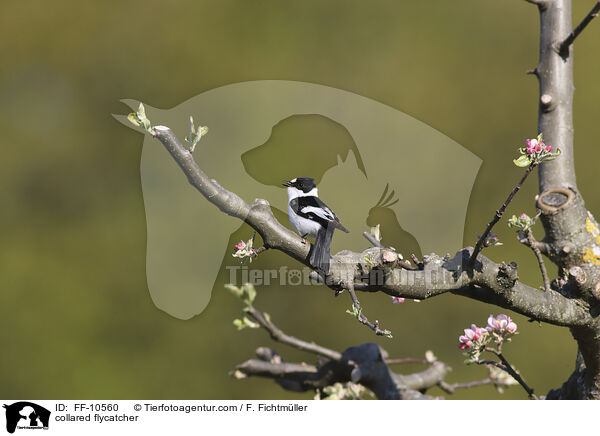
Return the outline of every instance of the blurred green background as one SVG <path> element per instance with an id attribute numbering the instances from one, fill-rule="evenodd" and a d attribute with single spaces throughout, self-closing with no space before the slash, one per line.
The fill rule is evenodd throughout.
<path id="1" fill-rule="evenodd" d="M 145 275 L 145 220 L 139 171 L 142 136 L 114 120 L 110 114 L 129 112 L 118 100 L 131 97 L 167 109 L 201 92 L 235 82 L 263 79 L 282 79 L 312 82 L 352 91 L 401 110 L 439 130 L 484 159 L 472 196 L 465 231 L 465 244 L 473 244 L 475 230 L 480 232 L 521 172 L 511 163 L 520 140 L 536 135 L 538 87 L 535 78 L 524 73 L 538 62 L 538 14 L 535 7 L 523 1 L 345 1 L 244 1 L 116 2 L 33 1 L 3 2 L 0 8 L 0 122 L 2 202 L 0 208 L 0 332 L 3 350 L 0 362 L 0 398 L 147 398 L 258 399 L 311 398 L 309 394 L 289 393 L 265 379 L 233 380 L 227 372 L 251 356 L 258 345 L 272 346 L 287 359 L 312 361 L 312 357 L 273 343 L 262 330 L 236 331 L 231 322 L 239 313 L 240 303 L 221 287 L 227 275 L 223 270 L 206 311 L 189 321 L 178 320 L 157 309 L 149 298 Z M 368 341 L 378 341 L 393 357 L 421 357 L 429 348 L 454 368 L 447 380 L 454 382 L 485 378 L 486 369 L 466 367 L 456 345 L 459 333 L 472 322 L 480 324 L 497 308 L 448 295 L 427 302 L 392 305 L 385 295 L 363 295 L 361 300 L 368 313 L 394 332 L 394 340 L 379 339 L 344 313 L 349 302 L 318 286 L 307 289 L 269 287 L 256 300 L 286 332 L 339 350 Z M 600 111 L 600 60 L 597 55 L 600 25 L 594 22 L 577 41 L 575 117 L 578 182 L 590 211 L 600 210 L 595 178 L 598 152 L 595 129 Z M 539 394 L 564 383 L 573 368 L 576 348 L 567 329 L 532 323 L 515 314 L 521 332 L 505 353 Z M 534 256 L 516 242 L 513 234 L 500 224 L 498 234 L 505 244 L 486 253 L 496 260 L 517 260 L 523 282 L 541 284 Z M 525 394 L 515 386 L 500 396 L 489 386 L 456 393 L 454 399 L 523 399 Z M 537 184 L 532 179 L 524 188 L 507 213 L 532 210 Z M 294 263 L 270 252 L 258 260 L 258 266 Z M 588 12 L 592 2 L 579 0 L 574 5 L 575 21 Z M 244 228 L 230 238 L 234 242 L 249 233 Z M 397 371 L 413 371 L 419 367 L 397 367 Z"/>

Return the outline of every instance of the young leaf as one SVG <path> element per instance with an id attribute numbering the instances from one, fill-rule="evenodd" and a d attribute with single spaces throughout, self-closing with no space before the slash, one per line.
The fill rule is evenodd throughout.
<path id="1" fill-rule="evenodd" d="M 136 113 L 131 113 L 129 114 L 128 115 L 128 119 L 131 123 L 137 127 L 141 127 L 141 123 L 139 121 Z"/>
<path id="2" fill-rule="evenodd" d="M 236 296 L 239 298 L 241 298 L 243 294 L 243 290 L 232 284 L 224 284 L 225 288 L 229 290 Z"/>
<path id="3" fill-rule="evenodd" d="M 531 162 L 529 157 L 526 155 L 522 155 L 517 159 L 513 160 L 514 164 L 519 167 L 525 167 L 529 166 Z"/>

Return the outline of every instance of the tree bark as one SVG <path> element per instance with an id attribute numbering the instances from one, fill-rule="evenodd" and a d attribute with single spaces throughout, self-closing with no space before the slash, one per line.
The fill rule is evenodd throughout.
<path id="1" fill-rule="evenodd" d="M 544 241 L 548 246 L 547 255 L 563 271 L 568 271 L 568 279 L 561 292 L 571 298 L 580 299 L 591 308 L 592 321 L 581 327 L 571 327 L 571 331 L 580 348 L 575 371 L 562 388 L 550 392 L 547 398 L 562 399 L 600 399 L 600 326 L 598 321 L 600 290 L 600 275 L 599 264 L 591 254 L 600 243 L 597 231 L 597 222 L 585 208 L 583 199 L 577 189 L 574 162 L 573 96 L 574 92 L 573 71 L 573 37 L 571 31 L 571 0 L 539 0 L 530 2 L 537 4 L 540 14 L 540 60 L 534 71 L 539 80 L 539 104 L 538 131 L 542 133 L 545 143 L 561 150 L 561 156 L 554 160 L 542 163 L 539 169 L 539 192 L 537 207 L 542 211 L 541 218 L 546 234 Z"/>

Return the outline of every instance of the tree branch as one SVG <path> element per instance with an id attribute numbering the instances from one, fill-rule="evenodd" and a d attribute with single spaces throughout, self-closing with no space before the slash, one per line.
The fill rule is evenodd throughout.
<path id="1" fill-rule="evenodd" d="M 555 188 L 571 188 L 576 189 L 576 181 L 573 154 L 573 122 L 572 113 L 573 91 L 573 56 L 562 58 L 554 44 L 558 41 L 563 41 L 571 31 L 571 0 L 552 0 L 539 5 L 540 17 L 540 47 L 539 62 L 536 68 L 536 73 L 540 85 L 538 117 L 538 132 L 543 133 L 544 142 L 560 149 L 562 153 L 558 158 L 541 164 L 539 168 L 539 192 Z"/>
<path id="2" fill-rule="evenodd" d="M 299 350 L 306 351 L 334 360 L 338 361 L 342 358 L 342 354 L 338 352 L 321 346 L 314 343 L 309 343 L 286 334 L 273 323 L 267 315 L 259 311 L 253 307 L 247 307 L 244 312 L 248 314 L 266 330 L 267 330 L 273 340 L 289 345 Z"/>
<path id="3" fill-rule="evenodd" d="M 469 260 L 469 265 L 473 266 L 478 255 L 483 248 L 493 227 L 502 217 L 507 207 L 510 203 L 536 165 L 532 163 L 526 169 L 523 175 L 519 181 L 511 191 L 505 201 L 498 210 L 496 210 L 492 219 L 487 225 L 485 230 L 479 238 L 476 244 L 470 259 Z"/>
<path id="4" fill-rule="evenodd" d="M 297 392 L 302 392 L 314 390 L 319 390 L 337 383 L 344 383 L 351 382 L 350 372 L 346 370 L 344 374 L 338 374 L 329 366 L 324 366 L 320 369 L 311 365 L 291 363 L 272 363 L 254 359 L 246 361 L 236 367 L 237 376 L 241 378 L 255 376 L 273 379 L 285 389 Z M 378 399 L 419 400 L 424 400 L 437 399 L 434 397 L 423 394 L 417 390 L 403 388 L 389 393 L 380 392 L 380 396 L 376 394 Z M 363 385 L 372 390 L 370 386 Z"/>
<path id="5" fill-rule="evenodd" d="M 526 238 L 522 238 L 524 239 L 519 239 L 519 243 L 520 242 L 533 250 L 538 250 L 542 254 L 546 256 L 550 257 L 551 253 L 551 248 L 549 243 L 538 241 L 534 238 L 531 241 Z"/>
<path id="6" fill-rule="evenodd" d="M 533 235 L 530 230 L 526 230 L 526 245 L 530 247 L 534 253 L 537 259 L 538 263 L 542 275 L 545 291 L 551 291 L 550 282 L 548 275 L 539 245 L 540 245 Z"/>
<path id="7" fill-rule="evenodd" d="M 400 389 L 422 390 L 430 388 L 437 385 L 442 382 L 450 370 L 449 366 L 442 362 L 437 361 L 431 363 L 431 366 L 423 371 L 407 375 L 404 375 L 392 373 L 392 376 Z"/>
<path id="8" fill-rule="evenodd" d="M 458 252 L 454 258 L 445 262 L 440 258 L 429 258 L 423 271 L 411 271 L 394 269 L 387 274 L 385 282 L 379 289 L 391 296 L 423 300 L 448 292 L 453 293 L 509 309 L 540 321 L 566 326 L 585 325 L 593 320 L 588 308 L 579 301 L 567 298 L 556 292 L 545 292 L 528 286 L 518 281 L 514 266 L 498 265 L 483 256 L 478 256 L 479 269 L 475 270 L 463 269 L 462 266 L 470 256 L 471 249 L 467 248 Z"/>
<path id="9" fill-rule="evenodd" d="M 391 337 L 391 332 L 388 330 L 384 330 L 379 327 L 379 321 L 375 320 L 373 323 L 369 321 L 367 317 L 363 313 L 358 299 L 355 292 L 354 288 L 354 284 L 353 280 L 350 280 L 347 288 L 352 300 L 353 308 L 354 313 L 359 322 L 371 329 L 376 335 L 381 336 Z"/>
<path id="10" fill-rule="evenodd" d="M 374 247 L 383 248 L 383 246 L 382 244 L 375 236 L 368 232 L 363 232 L 363 235 Z"/>
<path id="11" fill-rule="evenodd" d="M 569 53 L 569 49 L 575 40 L 592 20 L 597 17 L 600 10 L 600 1 L 598 1 L 584 18 L 575 28 L 568 36 L 559 46 L 559 51 L 562 57 L 568 57 Z"/>
<path id="12" fill-rule="evenodd" d="M 492 360 L 475 360 L 474 363 L 481 365 L 486 365 L 493 366 L 509 374 L 513 379 L 517 381 L 522 388 L 526 391 L 530 399 L 539 399 L 535 395 L 533 389 L 529 387 L 521 376 L 510 364 L 500 351 L 494 349 L 486 348 L 485 351 L 491 352 L 500 358 L 501 362 L 499 362 Z"/>
<path id="13" fill-rule="evenodd" d="M 459 250 L 453 259 L 445 261 L 437 255 L 425 256 L 423 260 L 423 270 L 406 270 L 398 266 L 399 257 L 393 250 L 374 247 L 359 253 L 344 251 L 332 256 L 330 273 L 325 279 L 325 284 L 333 289 L 353 289 L 370 292 L 381 291 L 392 296 L 422 300 L 451 291 L 479 300 L 505 307 L 535 319 L 557 325 L 585 325 L 591 318 L 586 307 L 581 306 L 578 301 L 569 299 L 555 292 L 546 293 L 518 282 L 514 268 L 498 265 L 481 255 L 477 257 L 475 268 L 463 267 L 472 256 L 471 249 Z M 309 267 L 308 255 L 310 248 L 299 236 L 279 223 L 274 216 L 267 200 L 256 199 L 251 206 L 238 196 L 222 187 L 213 179 L 209 179 L 199 167 L 189 151 L 184 148 L 171 130 L 163 126 L 156 126 L 153 131 L 156 138 L 160 140 L 185 173 L 190 183 L 223 212 L 243 220 L 259 233 L 266 247 L 279 250 Z M 489 292 L 472 292 L 479 288 Z M 361 286 L 354 286 L 354 282 L 363 282 Z"/>
<path id="14" fill-rule="evenodd" d="M 444 381 L 440 382 L 438 385 L 443 391 L 449 394 L 454 394 L 457 389 L 469 388 L 487 385 L 492 385 L 495 387 L 509 387 L 513 385 L 508 382 L 503 381 L 495 380 L 491 378 L 485 378 L 487 379 L 473 381 L 469 382 L 461 383 L 450 384 Z"/>

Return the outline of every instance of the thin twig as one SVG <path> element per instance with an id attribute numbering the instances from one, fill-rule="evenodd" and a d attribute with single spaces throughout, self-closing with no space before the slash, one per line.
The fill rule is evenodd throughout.
<path id="1" fill-rule="evenodd" d="M 450 384 L 442 380 L 438 385 L 442 390 L 449 394 L 454 394 L 456 389 L 469 388 L 486 385 L 492 385 L 496 387 L 508 387 L 512 384 L 505 382 L 489 378 L 486 379 L 473 381 L 469 382 L 461 383 Z"/>
<path id="2" fill-rule="evenodd" d="M 528 386 L 521 376 L 510 364 L 500 351 L 492 348 L 487 347 L 483 350 L 490 352 L 494 354 L 500 358 L 501 362 L 499 362 L 492 360 L 476 360 L 475 363 L 482 365 L 490 365 L 502 370 L 506 372 L 518 382 L 523 388 L 531 399 L 540 399 L 534 394 L 534 390 Z"/>
<path id="3" fill-rule="evenodd" d="M 544 288 L 547 292 L 551 290 L 550 286 L 550 282 L 544 261 L 541 251 L 538 247 L 537 242 L 531 232 L 530 230 L 526 231 L 526 236 L 528 243 L 527 245 L 531 248 L 535 255 L 538 261 L 544 284 Z"/>
<path id="4" fill-rule="evenodd" d="M 363 232 L 363 235 L 374 247 L 383 248 L 383 246 L 381 242 L 373 235 L 372 234 L 367 232 Z"/>
<path id="5" fill-rule="evenodd" d="M 413 261 L 419 270 L 421 270 L 425 267 L 424 266 L 423 262 L 419 260 L 417 256 L 413 253 L 412 252 L 410 256 Z"/>
<path id="6" fill-rule="evenodd" d="M 338 361 L 342 358 L 342 354 L 338 352 L 321 346 L 314 343 L 309 343 L 286 334 L 281 330 L 272 322 L 270 320 L 268 316 L 251 306 L 246 308 L 245 307 L 245 312 L 249 315 L 265 329 L 269 332 L 273 340 L 289 345 L 300 350 L 306 351 Z"/>
<path id="7" fill-rule="evenodd" d="M 550 256 L 551 252 L 551 248 L 549 244 L 545 242 L 541 242 L 534 239 L 534 240 L 530 242 L 527 238 L 519 238 L 519 242 L 533 249 L 535 248 L 535 249 L 539 250 L 541 254 L 548 256 Z"/>
<path id="8" fill-rule="evenodd" d="M 380 336 L 384 336 L 391 337 L 391 332 L 388 330 L 383 330 L 379 328 L 379 321 L 375 320 L 373 323 L 369 321 L 367 317 L 363 314 L 361 306 L 359 301 L 356 295 L 353 284 L 351 282 L 351 286 L 348 286 L 348 291 L 351 297 L 353 305 L 354 310 L 358 311 L 357 320 L 362 324 L 368 327 L 375 332 L 376 335 Z"/>
<path id="9" fill-rule="evenodd" d="M 534 390 L 527 385 L 519 373 L 514 370 L 502 353 L 498 353 L 498 357 L 499 357 L 506 368 L 506 370 L 524 389 L 527 393 L 531 399 L 538 399 L 538 397 L 534 395 Z"/>
<path id="10" fill-rule="evenodd" d="M 413 358 L 397 358 L 395 359 L 387 359 L 386 358 L 385 363 L 389 365 L 392 364 L 405 364 L 410 363 L 427 364 L 431 364 L 432 362 L 425 359 Z"/>
<path id="11" fill-rule="evenodd" d="M 269 249 L 267 248 L 269 247 L 262 245 L 264 246 L 259 247 L 259 248 L 254 250 L 253 255 L 256 257 L 261 253 Z"/>
<path id="12" fill-rule="evenodd" d="M 559 53 L 564 57 L 568 56 L 568 52 L 569 48 L 575 40 L 592 20 L 597 17 L 600 11 L 600 1 L 598 1 L 590 11 L 584 18 L 567 37 L 565 40 L 560 43 L 559 48 Z"/>
<path id="13" fill-rule="evenodd" d="M 469 261 L 468 266 L 472 268 L 478 255 L 482 249 L 485 241 L 494 225 L 501 219 L 505 210 L 516 194 L 520 189 L 524 182 L 532 171 L 537 165 L 532 162 L 527 168 L 519 181 L 511 191 L 503 204 L 495 213 L 492 219 L 488 224 L 484 232 L 479 238 Z"/>

